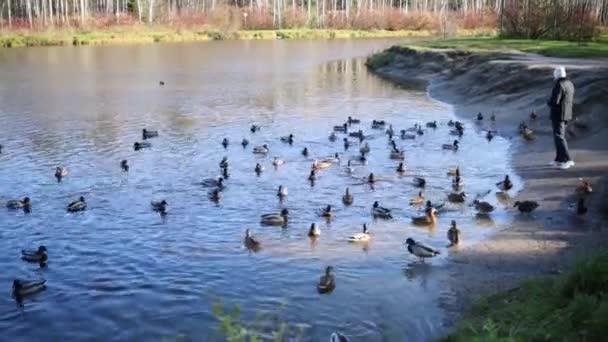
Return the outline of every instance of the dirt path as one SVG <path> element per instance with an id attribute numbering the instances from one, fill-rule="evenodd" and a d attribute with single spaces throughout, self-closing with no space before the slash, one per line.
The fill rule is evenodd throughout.
<path id="1" fill-rule="evenodd" d="M 487 120 L 476 129 L 496 129 L 500 134 L 513 140 L 512 155 L 515 170 L 524 181 L 524 190 L 512 200 L 529 199 L 538 201 L 542 206 L 528 218 L 513 211 L 514 222 L 492 238 L 479 244 L 451 253 L 451 260 L 445 281 L 451 289 L 441 298 L 441 305 L 448 310 L 448 327 L 460 317 L 476 296 L 514 287 L 523 279 L 535 276 L 558 273 L 570 264 L 576 255 L 592 250 L 608 241 L 608 231 L 601 230 L 604 219 L 600 213 L 608 204 L 606 177 L 608 169 L 608 62 L 604 60 L 559 59 L 519 53 L 476 54 L 442 50 L 419 52 L 407 49 L 392 48 L 395 57 L 391 63 L 374 71 L 379 75 L 400 83 L 423 79 L 430 81 L 431 96 L 454 105 L 458 116 L 471 119 L 479 112 L 485 113 L 487 118 L 495 111 L 497 119 L 493 124 Z M 556 65 L 565 65 L 577 89 L 575 97 L 575 114 L 579 117 L 577 126 L 571 124 L 570 148 L 577 166 L 569 170 L 558 170 L 547 165 L 555 157 L 547 104 L 545 104 L 553 86 L 552 71 Z M 585 217 L 576 217 L 573 206 L 578 198 L 573 192 L 581 178 L 591 181 L 595 191 L 588 199 L 590 211 Z M 517 132 L 518 124 L 524 120 L 536 133 L 537 140 L 529 143 L 522 141 Z M 538 113 L 539 118 L 531 122 L 529 115 L 532 110 Z"/>

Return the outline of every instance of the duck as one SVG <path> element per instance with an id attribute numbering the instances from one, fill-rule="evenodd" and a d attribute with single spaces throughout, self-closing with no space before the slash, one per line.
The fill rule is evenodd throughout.
<path id="1" fill-rule="evenodd" d="M 0 155 L 2 152 L 3 146 L 4 145 L 0 144 Z"/>
<path id="2" fill-rule="evenodd" d="M 425 258 L 429 258 L 434 257 L 440 254 L 439 250 L 427 245 L 417 242 L 411 238 L 407 238 L 405 243 L 407 247 L 408 252 L 423 260 L 423 262 Z"/>
<path id="3" fill-rule="evenodd" d="M 46 288 L 46 280 L 42 279 L 38 280 L 29 281 L 18 279 L 13 280 L 12 293 L 13 297 L 20 303 L 24 297 L 38 293 L 42 291 Z"/>
<path id="4" fill-rule="evenodd" d="M 282 185 L 278 186 L 277 195 L 281 200 L 287 197 L 288 193 L 288 192 L 287 188 Z"/>
<path id="5" fill-rule="evenodd" d="M 351 143 L 349 141 L 346 137 L 342 139 L 344 140 L 343 141 L 344 149 L 347 150 L 349 149 Z"/>
<path id="6" fill-rule="evenodd" d="M 330 342 L 350 342 L 350 339 L 344 335 L 339 332 L 333 332 L 330 337 Z"/>
<path id="7" fill-rule="evenodd" d="M 353 124 L 359 124 L 361 120 L 353 118 L 350 116 L 349 115 L 347 122 L 352 125 Z"/>
<path id="8" fill-rule="evenodd" d="M 395 160 L 404 160 L 404 152 L 400 150 L 395 150 L 390 153 L 390 159 Z"/>
<path id="9" fill-rule="evenodd" d="M 264 170 L 263 166 L 259 163 L 256 163 L 256 165 L 254 169 L 255 173 L 259 176 Z"/>
<path id="10" fill-rule="evenodd" d="M 402 173 L 401 174 L 406 172 L 406 168 L 403 162 L 400 162 L 396 170 L 398 173 Z"/>
<path id="11" fill-rule="evenodd" d="M 392 125 L 389 125 L 388 130 L 387 128 L 386 133 L 389 137 L 389 139 L 393 139 L 392 138 L 394 134 L 394 130 Z"/>
<path id="12" fill-rule="evenodd" d="M 376 183 L 377 179 L 376 180 L 375 176 L 373 172 L 372 173 L 371 172 L 367 178 L 367 183 L 372 184 Z"/>
<path id="13" fill-rule="evenodd" d="M 255 154 L 265 154 L 269 153 L 269 149 L 267 144 L 263 144 L 262 146 L 258 146 L 254 147 L 253 152 Z"/>
<path id="14" fill-rule="evenodd" d="M 366 224 L 363 224 L 362 232 L 361 233 L 357 233 L 351 236 L 346 240 L 349 242 L 366 242 L 370 240 L 371 239 L 371 235 L 369 232 Z"/>
<path id="15" fill-rule="evenodd" d="M 222 176 L 225 180 L 226 179 L 230 178 L 229 169 L 228 167 L 224 167 L 223 169 L 222 167 Z"/>
<path id="16" fill-rule="evenodd" d="M 129 167 L 128 162 L 125 158 L 125 160 L 122 160 L 120 163 L 121 168 L 124 172 L 128 172 L 130 165 Z"/>
<path id="17" fill-rule="evenodd" d="M 585 199 L 581 197 L 578 201 L 577 203 L 576 210 L 577 215 L 585 215 L 588 211 L 588 209 L 586 205 L 585 204 Z"/>
<path id="18" fill-rule="evenodd" d="M 339 163 L 340 162 L 340 158 L 339 153 L 336 152 L 333 156 L 329 156 L 322 159 L 321 162 L 335 163 Z"/>
<path id="19" fill-rule="evenodd" d="M 336 132 L 341 132 L 346 133 L 348 131 L 348 127 L 347 123 L 343 123 L 345 124 L 338 126 L 334 126 L 333 129 Z"/>
<path id="20" fill-rule="evenodd" d="M 318 286 L 317 284 L 317 289 L 320 294 L 322 294 L 331 293 L 335 288 L 335 278 L 332 272 L 333 272 L 333 267 L 331 266 L 327 266 L 326 270 L 324 275 L 320 277 L 320 280 Z"/>
<path id="21" fill-rule="evenodd" d="M 486 138 L 488 141 L 492 141 L 494 137 L 494 135 L 493 131 L 489 130 L 486 134 Z"/>
<path id="22" fill-rule="evenodd" d="M 347 161 L 347 166 L 345 168 L 345 172 L 349 174 L 351 174 L 355 172 L 355 170 L 353 166 L 352 165 L 351 159 Z"/>
<path id="23" fill-rule="evenodd" d="M 222 196 L 222 192 L 218 188 L 214 189 L 208 194 L 209 199 L 214 202 L 219 202 Z M 162 214 L 162 211 L 161 212 Z"/>
<path id="24" fill-rule="evenodd" d="M 372 214 L 374 217 L 387 219 L 391 219 L 392 217 L 391 210 L 380 206 L 378 201 L 375 201 L 372 208 Z"/>
<path id="25" fill-rule="evenodd" d="M 412 205 L 419 205 L 423 203 L 424 203 L 425 199 L 422 191 L 420 191 L 417 195 L 410 200 L 409 204 Z"/>
<path id="26" fill-rule="evenodd" d="M 210 178 L 202 181 L 200 184 L 205 187 L 212 187 L 223 188 L 224 186 L 224 178 L 222 177 L 218 177 L 217 179 L 213 178 Z"/>
<path id="27" fill-rule="evenodd" d="M 354 201 L 354 197 L 350 192 L 349 188 L 347 187 L 343 196 L 342 195 L 342 200 L 345 205 L 352 205 Z"/>
<path id="28" fill-rule="evenodd" d="M 333 217 L 332 207 L 331 205 L 327 205 L 326 207 L 321 210 L 320 215 L 322 217 L 329 219 Z"/>
<path id="29" fill-rule="evenodd" d="M 159 80 L 159 84 L 160 86 L 164 86 L 165 84 L 165 82 L 161 80 L 160 82 Z"/>
<path id="30" fill-rule="evenodd" d="M 261 224 L 265 225 L 278 226 L 282 226 L 287 224 L 288 220 L 288 216 L 289 212 L 288 209 L 281 209 L 283 210 L 279 213 L 265 214 L 261 216 Z"/>
<path id="31" fill-rule="evenodd" d="M 403 140 L 412 140 L 416 139 L 416 135 L 414 134 L 408 134 L 406 130 L 401 130 L 400 138 Z"/>
<path id="32" fill-rule="evenodd" d="M 372 129 L 383 129 L 386 124 L 387 123 L 383 120 L 378 120 L 380 121 L 374 120 L 372 122 Z"/>
<path id="33" fill-rule="evenodd" d="M 314 182 L 317 178 L 316 170 L 314 169 L 313 168 L 310 172 L 309 177 L 308 175 L 308 180 L 312 182 Z"/>
<path id="34" fill-rule="evenodd" d="M 496 120 L 496 115 L 493 111 L 490 117 L 490 120 L 493 122 L 497 121 Z"/>
<path id="35" fill-rule="evenodd" d="M 244 244 L 248 249 L 253 250 L 259 250 L 261 246 L 261 243 L 255 238 L 253 236 L 250 230 L 251 229 L 247 229 L 245 234 L 244 243 Z"/>
<path id="36" fill-rule="evenodd" d="M 44 245 L 40 245 L 37 250 L 21 250 L 22 258 L 25 261 L 29 262 L 33 262 L 43 264 L 47 262 L 48 260 L 47 249 Z"/>
<path id="37" fill-rule="evenodd" d="M 279 157 L 274 157 L 272 162 L 273 166 L 277 167 L 285 164 L 285 160 L 281 159 L 277 158 Z"/>
<path id="38" fill-rule="evenodd" d="M 87 204 L 84 197 L 80 195 L 79 199 L 68 204 L 67 209 L 68 212 L 77 212 L 86 210 L 87 206 Z"/>
<path id="39" fill-rule="evenodd" d="M 456 168 L 450 169 L 448 170 L 447 175 L 450 176 L 460 177 L 460 170 L 458 165 Z"/>
<path id="40" fill-rule="evenodd" d="M 455 124 L 454 120 L 450 119 L 447 124 L 448 127 L 453 127 Z"/>
<path id="41" fill-rule="evenodd" d="M 147 142 L 135 142 L 133 146 L 135 151 L 138 151 L 145 148 L 151 148 L 151 143 Z"/>
<path id="42" fill-rule="evenodd" d="M 487 202 L 476 199 L 476 200 L 473 201 L 473 204 L 478 212 L 482 214 L 486 214 L 490 213 L 494 211 L 494 206 Z"/>
<path id="43" fill-rule="evenodd" d="M 320 236 L 321 234 L 321 232 L 317 225 L 314 223 L 312 223 L 309 229 L 308 236 L 312 238 L 315 238 Z"/>
<path id="44" fill-rule="evenodd" d="M 293 134 L 289 134 L 288 136 L 281 137 L 280 140 L 285 143 L 289 143 L 287 144 L 292 145 L 294 141 L 294 136 Z"/>
<path id="45" fill-rule="evenodd" d="M 158 131 L 154 130 L 148 130 L 144 128 L 143 130 L 142 128 L 142 139 L 144 140 L 149 139 L 154 137 L 158 137 L 159 135 Z"/>
<path id="46" fill-rule="evenodd" d="M 329 141 L 334 142 L 337 140 L 337 134 L 336 136 L 335 132 L 332 132 L 329 136 Z"/>
<path id="47" fill-rule="evenodd" d="M 452 193 L 448 194 L 448 201 L 454 203 L 461 203 L 465 202 L 466 197 L 467 197 L 465 192 L 462 192 L 458 193 Z"/>
<path id="48" fill-rule="evenodd" d="M 461 129 L 450 130 L 450 135 L 461 137 L 462 137 L 464 133 L 465 132 Z"/>
<path id="49" fill-rule="evenodd" d="M 166 214 L 167 210 L 168 202 L 167 204 L 166 200 L 163 200 L 159 201 L 151 201 L 151 203 L 150 204 L 153 211 L 156 212 L 163 214 Z"/>
<path id="50" fill-rule="evenodd" d="M 437 121 L 432 121 L 434 122 L 428 122 L 426 123 L 426 127 L 436 129 L 437 127 Z"/>
<path id="51" fill-rule="evenodd" d="M 436 224 L 436 215 L 437 211 L 435 208 L 431 207 L 432 208 L 426 208 L 425 211 L 425 215 L 423 216 L 412 217 L 412 222 L 414 225 L 423 226 L 432 226 Z"/>
<path id="52" fill-rule="evenodd" d="M 323 160 L 319 161 L 320 160 L 314 160 L 312 164 L 312 169 L 322 169 L 329 168 L 332 164 L 331 162 Z"/>
<path id="53" fill-rule="evenodd" d="M 417 131 L 416 129 L 416 134 L 419 135 L 424 135 L 424 131 L 423 131 L 421 126 L 418 126 Z"/>
<path id="54" fill-rule="evenodd" d="M 360 147 L 360 153 L 366 155 L 364 154 L 368 154 L 370 151 L 371 150 L 369 145 L 366 141 L 366 143 Z"/>
<path id="55" fill-rule="evenodd" d="M 524 201 L 517 201 L 515 202 L 513 207 L 518 209 L 521 213 L 530 213 L 539 207 L 539 206 L 538 202 L 534 201 L 526 200 Z"/>
<path id="56" fill-rule="evenodd" d="M 444 144 L 442 145 L 442 149 L 447 150 L 457 151 L 459 147 L 459 143 L 458 140 L 454 140 L 452 144 Z"/>
<path id="57" fill-rule="evenodd" d="M 448 230 L 446 235 L 449 242 L 450 242 L 450 246 L 454 246 L 459 244 L 460 240 L 461 234 L 460 230 L 457 227 L 456 222 L 457 221 L 453 220 L 451 222 L 451 226 Z"/>
<path id="58" fill-rule="evenodd" d="M 228 157 L 226 156 L 225 155 L 219 163 L 219 167 L 222 168 L 227 168 L 229 165 Z"/>
<path id="59" fill-rule="evenodd" d="M 507 191 L 512 189 L 513 188 L 513 184 L 511 180 L 510 179 L 509 175 L 505 175 L 505 177 L 503 181 L 496 183 L 497 188 L 502 191 Z"/>
<path id="60" fill-rule="evenodd" d="M 426 182 L 425 178 L 421 177 L 416 177 L 413 179 L 414 185 L 414 186 L 420 188 L 424 188 L 426 186 Z"/>
<path id="61" fill-rule="evenodd" d="M 452 189 L 455 191 L 460 191 L 464 186 L 464 182 L 460 176 L 455 176 L 452 180 Z"/>
<path id="62" fill-rule="evenodd" d="M 307 147 L 306 147 L 302 150 L 301 154 L 305 157 L 308 157 L 309 155 L 309 151 Z"/>
<path id="63" fill-rule="evenodd" d="M 56 167 L 54 176 L 57 180 L 57 182 L 61 182 L 62 178 L 68 175 L 68 171 L 67 168 L 61 167 Z"/>
<path id="64" fill-rule="evenodd" d="M 484 118 L 481 112 L 480 111 L 477 115 L 477 118 L 475 118 L 479 121 L 482 121 Z"/>
<path id="65" fill-rule="evenodd" d="M 226 148 L 229 146 L 229 140 L 226 138 L 225 137 L 222 141 L 222 145 L 225 149 Z"/>
<path id="66" fill-rule="evenodd" d="M 581 183 L 580 184 L 576 189 L 576 193 L 580 194 L 585 195 L 591 194 L 593 191 L 593 189 L 590 183 L 587 181 L 581 179 Z"/>
<path id="67" fill-rule="evenodd" d="M 350 132 L 348 135 L 348 136 L 353 137 L 359 138 L 364 137 L 363 131 L 361 130 L 359 130 L 355 132 Z"/>
<path id="68" fill-rule="evenodd" d="M 432 201 L 428 200 L 427 200 L 425 204 L 425 208 L 427 209 L 432 208 L 436 209 L 439 212 L 445 205 L 445 203 L 444 202 L 437 204 L 432 203 Z"/>
<path id="69" fill-rule="evenodd" d="M 536 120 L 538 117 L 537 113 L 534 111 L 532 111 L 529 116 L 532 121 Z"/>
<path id="70" fill-rule="evenodd" d="M 534 131 L 527 127 L 525 127 L 522 132 L 522 137 L 527 141 L 532 141 L 536 139 L 535 134 L 534 136 Z"/>
<path id="71" fill-rule="evenodd" d="M 252 124 L 250 128 L 251 133 L 255 133 L 260 130 L 261 127 L 258 125 Z"/>
<path id="72" fill-rule="evenodd" d="M 31 201 L 29 197 L 25 197 L 21 200 L 10 200 L 6 202 L 6 207 L 9 209 L 24 209 L 30 208 L 31 210 Z"/>

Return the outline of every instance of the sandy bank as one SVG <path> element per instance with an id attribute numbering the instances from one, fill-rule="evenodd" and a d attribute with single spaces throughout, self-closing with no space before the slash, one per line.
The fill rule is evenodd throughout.
<path id="1" fill-rule="evenodd" d="M 524 217 L 513 211 L 514 222 L 489 240 L 474 246 L 451 252 L 449 271 L 444 273 L 449 288 L 440 300 L 449 313 L 449 325 L 459 318 L 476 296 L 514 287 L 522 280 L 529 277 L 560 272 L 574 257 L 608 241 L 608 233 L 602 229 L 606 222 L 599 212 L 606 206 L 607 190 L 605 175 L 608 170 L 608 61 L 602 60 L 557 59 L 522 53 L 476 53 L 448 50 L 417 50 L 393 46 L 381 65 L 371 67 L 377 75 L 404 84 L 429 80 L 431 96 L 454 105 L 458 116 L 471 119 L 480 111 L 488 116 L 495 111 L 497 119 L 495 123 L 486 120 L 476 129 L 496 129 L 502 135 L 513 140 L 512 155 L 516 172 L 523 178 L 525 189 L 513 198 L 538 200 L 542 206 L 530 217 Z M 575 108 L 578 124 L 570 124 L 570 149 L 577 166 L 565 171 L 553 169 L 547 165 L 555 157 L 546 103 L 553 84 L 552 70 L 555 65 L 565 65 L 576 87 Z M 590 180 L 594 186 L 594 192 L 589 199 L 590 213 L 584 218 L 576 217 L 572 211 L 576 200 L 574 190 L 581 177 Z M 535 131 L 538 139 L 528 144 L 517 135 L 518 124 L 525 120 Z M 529 113 L 534 110 L 540 117 L 534 121 L 529 121 Z"/>

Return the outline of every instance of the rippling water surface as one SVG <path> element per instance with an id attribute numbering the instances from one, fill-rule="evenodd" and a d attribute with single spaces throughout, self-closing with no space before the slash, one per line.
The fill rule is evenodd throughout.
<path id="1" fill-rule="evenodd" d="M 33 213 L 0 211 L 0 287 L 6 289 L 0 299 L 0 332 L 9 340 L 159 340 L 164 339 L 221 340 L 211 306 L 219 300 L 241 306 L 244 317 L 251 321 L 264 321 L 254 315 L 263 311 L 278 316 L 301 329 L 304 341 L 325 341 L 333 330 L 340 330 L 357 341 L 427 339 L 441 329 L 442 317 L 436 299 L 447 291 L 437 280 L 448 255 L 445 236 L 450 221 L 456 218 L 468 245 L 495 231 L 504 217 L 499 210 L 494 223 L 477 221 L 470 206 L 451 206 L 434 229 L 413 227 L 409 218 L 420 213 L 407 202 L 419 191 L 412 186 L 412 176 L 424 176 L 428 179 L 427 198 L 443 202 L 450 187 L 447 169 L 460 164 L 470 196 L 487 190 L 509 170 L 508 142 L 498 137 L 489 144 L 471 121 L 457 153 L 441 150 L 441 144 L 453 141 L 445 122 L 454 118 L 450 107 L 429 98 L 424 90 L 402 89 L 368 74 L 362 57 L 396 41 L 358 40 L 354 41 L 239 41 L 148 46 L 8 49 L 0 51 L 0 144 L 5 146 L 0 158 L 0 200 L 32 197 Z M 372 149 L 368 165 L 357 166 L 353 176 L 344 173 L 345 161 L 359 152 L 357 142 L 346 152 L 341 142 L 329 142 L 328 133 L 348 116 L 360 118 Z M 414 140 L 396 140 L 406 151 L 407 174 L 397 176 L 385 134 L 370 128 L 371 119 L 386 119 L 398 130 L 437 119 L 441 125 Z M 12 278 L 47 278 L 48 290 L 26 301 L 20 310 L 8 295 Z M 232 170 L 223 199 L 218 205 L 207 199 L 207 191 L 194 183 L 219 175 L 218 161 L 228 155 Z M 306 180 L 311 161 L 299 154 L 306 145 L 314 158 L 340 152 L 342 163 L 324 171 L 313 188 Z M 425 265 L 418 264 L 402 245 L 408 235 L 441 248 L 445 253 Z M 19 250 L 41 244 L 49 249 L 50 264 L 45 270 L 19 261 Z M 314 287 L 325 265 L 334 265 L 338 287 L 332 295 L 319 296 Z M 259 214 L 279 211 L 284 206 L 292 212 L 287 229 L 259 226 Z M 131 144 L 140 139 L 143 126 L 161 131 L 151 149 L 134 152 Z M 367 245 L 347 244 L 344 238 L 359 231 L 362 223 L 368 223 L 374 239 Z M 394 221 L 373 221 L 369 211 L 374 200 L 394 210 Z M 250 253 L 241 245 L 245 228 L 251 228 L 264 246 L 258 253 Z M 83 194 L 90 208 L 81 214 L 66 214 L 65 205 Z M 163 221 L 148 205 L 152 199 L 167 199 L 171 212 Z M 318 210 L 328 204 L 335 206 L 336 217 L 330 224 L 318 218 Z M 323 235 L 313 244 L 305 234 L 312 221 L 320 225 Z M 340 197 L 348 185 L 356 198 L 354 205 L 344 208 Z M 56 166 L 66 166 L 71 173 L 59 184 L 52 175 Z M 254 155 L 250 149 L 266 142 L 272 151 L 266 158 Z M 382 181 L 373 189 L 360 180 L 373 171 Z M 280 184 L 289 188 L 289 198 L 281 204 L 274 193 Z M 283 157 L 288 163 L 276 170 L 271 165 L 272 156 Z M 279 137 L 293 132 L 295 145 L 281 144 Z M 132 169 L 126 174 L 119 167 L 120 159 L 128 159 Z M 267 169 L 258 178 L 253 170 L 257 161 Z M 247 128 L 255 122 L 262 130 L 252 135 Z M 226 136 L 233 143 L 225 150 L 219 142 Z M 244 137 L 252 143 L 244 150 L 239 143 Z"/>

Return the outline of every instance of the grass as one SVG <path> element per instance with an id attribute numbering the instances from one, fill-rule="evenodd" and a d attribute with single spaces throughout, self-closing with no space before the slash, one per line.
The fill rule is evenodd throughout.
<path id="1" fill-rule="evenodd" d="M 440 40 L 434 40 L 416 43 L 417 46 L 431 48 L 449 48 L 465 50 L 516 50 L 557 57 L 575 57 L 579 58 L 608 57 L 608 35 L 605 34 L 593 41 L 580 43 L 576 42 L 566 41 L 535 40 L 517 39 L 502 39 L 495 37 L 485 37 L 463 38 Z"/>
<path id="2" fill-rule="evenodd" d="M 596 254 L 579 259 L 570 271 L 560 276 L 527 281 L 517 290 L 504 292 L 478 300 L 469 314 L 444 341 L 548 341 L 552 340 L 567 341 L 587 341 L 602 340 L 608 331 L 608 248 Z"/>

